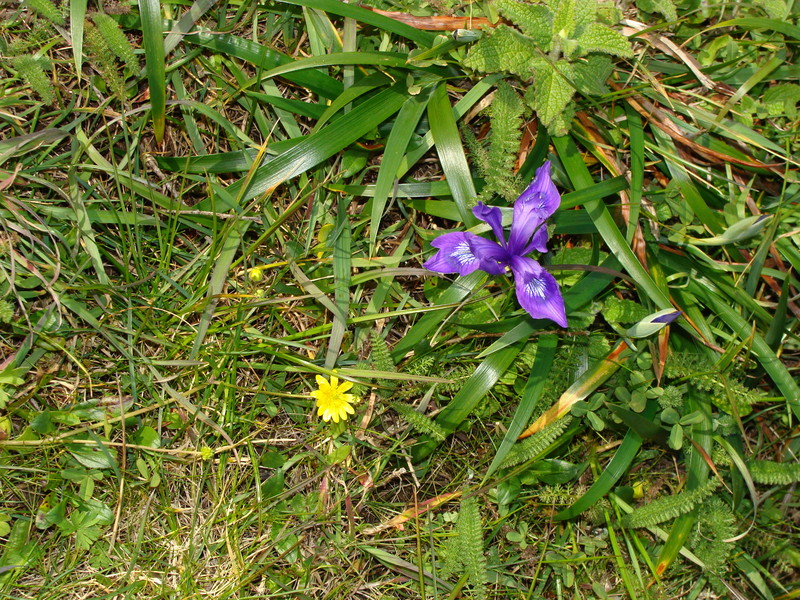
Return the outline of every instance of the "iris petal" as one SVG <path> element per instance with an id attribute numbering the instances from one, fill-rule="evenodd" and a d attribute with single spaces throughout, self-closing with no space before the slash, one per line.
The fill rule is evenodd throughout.
<path id="1" fill-rule="evenodd" d="M 549 319 L 563 327 L 567 327 L 567 322 L 564 301 L 555 278 L 549 273 L 536 261 L 530 258 L 517 256 L 511 258 L 511 268 L 514 275 L 517 298 L 520 304 L 532 317 L 537 318 Z"/>
<path id="2" fill-rule="evenodd" d="M 486 205 L 480 201 L 473 209 L 473 214 L 479 219 L 490 225 L 495 235 L 502 246 L 506 245 L 505 237 L 502 225 L 502 217 L 500 208 Z"/>
<path id="3" fill-rule="evenodd" d="M 560 196 L 550 177 L 551 164 L 548 160 L 537 170 L 535 178 L 518 199 L 514 205 L 513 220 L 507 246 L 510 254 L 515 255 L 521 255 L 531 239 L 534 233 L 558 207 L 560 203 Z"/>
<path id="4" fill-rule="evenodd" d="M 469 232 L 453 232 L 441 236 L 430 242 L 432 246 L 439 249 L 437 253 L 422 265 L 427 269 L 441 273 L 457 273 L 463 276 L 480 269 L 494 275 L 503 273 L 509 261 L 508 253 L 498 244 Z"/>

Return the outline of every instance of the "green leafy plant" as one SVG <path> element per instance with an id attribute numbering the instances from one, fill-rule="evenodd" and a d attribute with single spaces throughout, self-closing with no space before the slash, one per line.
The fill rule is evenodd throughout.
<path id="1" fill-rule="evenodd" d="M 498 0 L 494 5 L 516 28 L 501 24 L 472 47 L 464 62 L 466 66 L 487 73 L 504 72 L 514 74 L 526 83 L 532 83 L 525 95 L 525 102 L 533 108 L 552 134 L 562 134 L 568 131 L 574 111 L 573 97 L 576 91 L 586 95 L 600 95 L 606 92 L 605 82 L 613 70 L 611 56 L 632 57 L 632 50 L 627 38 L 606 24 L 615 20 L 614 11 L 594 0 L 558 0 L 537 4 L 522 3 L 515 0 Z"/>
<path id="2" fill-rule="evenodd" d="M 675 495 L 658 498 L 643 506 L 636 509 L 625 517 L 625 521 L 628 526 L 635 528 L 651 527 L 668 520 L 676 518 L 683 514 L 690 512 L 696 506 L 714 493 L 721 483 L 718 478 L 712 478 L 693 490 L 681 492 Z"/>
<path id="3" fill-rule="evenodd" d="M 462 499 L 453 535 L 447 540 L 445 552 L 447 570 L 454 573 L 464 573 L 475 597 L 481 599 L 487 598 L 487 564 L 484 549 L 483 533 L 479 505 L 477 499 L 473 496 L 469 496 Z"/>
<path id="4" fill-rule="evenodd" d="M 49 61 L 43 57 L 38 58 L 31 55 L 23 54 L 12 58 L 11 63 L 13 67 L 18 73 L 21 78 L 37 93 L 46 104 L 53 104 L 55 101 L 55 91 L 51 82 L 46 73 L 46 69 L 50 68 Z"/>

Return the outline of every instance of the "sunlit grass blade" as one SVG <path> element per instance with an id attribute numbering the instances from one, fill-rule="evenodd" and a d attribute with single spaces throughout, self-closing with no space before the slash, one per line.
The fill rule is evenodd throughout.
<path id="1" fill-rule="evenodd" d="M 70 35 L 72 44 L 73 58 L 76 69 L 76 76 L 79 81 L 81 77 L 83 61 L 83 45 L 84 25 L 88 0 L 69 0 L 70 22 Z"/>
<path id="2" fill-rule="evenodd" d="M 600 361 L 592 368 L 584 372 L 561 396 L 557 402 L 544 413 L 518 437 L 521 439 L 533 435 L 551 423 L 561 418 L 568 413 L 575 403 L 584 399 L 592 393 L 605 381 L 626 361 L 630 354 L 630 350 L 626 342 L 620 341 L 606 358 Z"/>
<path id="3" fill-rule="evenodd" d="M 387 201 L 393 189 L 400 165 L 417 124 L 425 111 L 428 96 L 425 92 L 409 97 L 400 110 L 387 140 L 373 193 L 372 209 L 370 215 L 370 248 L 374 248 L 376 243 L 381 221 Z"/>
<path id="4" fill-rule="evenodd" d="M 378 93 L 323 129 L 311 135 L 258 170 L 242 199 L 248 200 L 269 192 L 281 183 L 310 169 L 360 138 L 400 109 L 407 98 L 403 86 L 396 85 Z M 240 193 L 244 182 L 240 181 L 229 186 L 228 192 L 237 197 Z"/>
<path id="5" fill-rule="evenodd" d="M 146 71 L 149 90 L 154 135 L 157 143 L 161 143 L 165 134 L 166 114 L 166 76 L 163 29 L 163 25 L 160 0 L 139 0 L 139 5 L 144 49 L 146 64 Z"/>
<path id="6" fill-rule="evenodd" d="M 477 220 L 470 211 L 475 204 L 477 196 L 473 183 L 471 173 L 465 156 L 462 142 L 447 93 L 446 83 L 440 83 L 430 98 L 428 105 L 428 116 L 431 128 L 431 132 L 439 157 L 440 162 L 451 190 L 462 221 L 468 227 L 475 225 Z"/>
<path id="7" fill-rule="evenodd" d="M 410 26 L 385 16 L 378 14 L 355 5 L 342 2 L 338 0 L 280 0 L 281 3 L 290 4 L 312 8 L 350 18 L 373 26 L 379 29 L 399 35 L 424 46 L 431 46 L 434 36 L 430 33 Z"/>

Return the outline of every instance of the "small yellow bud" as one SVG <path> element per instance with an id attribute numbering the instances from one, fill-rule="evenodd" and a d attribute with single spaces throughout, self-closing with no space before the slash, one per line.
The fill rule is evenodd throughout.
<path id="1" fill-rule="evenodd" d="M 209 446 L 204 446 L 200 448 L 200 455 L 202 460 L 206 461 L 210 460 L 214 457 L 215 453 Z"/>
<path id="2" fill-rule="evenodd" d="M 263 278 L 263 274 L 262 269 L 258 267 L 255 267 L 248 270 L 247 274 L 250 281 L 255 283 L 261 281 Z"/>

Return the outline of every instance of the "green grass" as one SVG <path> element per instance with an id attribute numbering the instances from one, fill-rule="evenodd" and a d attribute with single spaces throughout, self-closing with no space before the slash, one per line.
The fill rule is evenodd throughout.
<path id="1" fill-rule="evenodd" d="M 57 7 L 37 0 L 5 10 L 0 25 L 0 393 L 0 598 L 614 598 L 796 598 L 800 550 L 797 542 L 798 290 L 798 23 L 790 3 L 640 4 L 624 14 L 649 26 L 643 34 L 610 10 L 550 4 L 558 29 L 527 23 L 511 3 L 387 2 L 375 7 L 424 19 L 449 15 L 506 20 L 539 44 L 512 47 L 517 63 L 481 59 L 493 36 L 432 32 L 357 6 L 329 0 L 187 5 L 172 2 L 107 5 L 105 18 L 77 1 Z M 421 268 L 437 235 L 454 230 L 488 231 L 470 212 L 479 200 L 506 208 L 548 159 L 563 201 L 551 224 L 551 253 L 542 260 L 562 285 L 570 327 L 531 319 L 518 306 L 510 277 L 437 277 Z M 320 421 L 309 392 L 334 371 L 361 398 L 350 421 L 336 424 Z M 679 309 L 683 318 L 660 330 L 652 315 Z M 582 38 L 587 27 L 606 41 Z"/>

